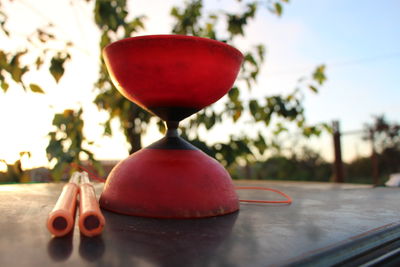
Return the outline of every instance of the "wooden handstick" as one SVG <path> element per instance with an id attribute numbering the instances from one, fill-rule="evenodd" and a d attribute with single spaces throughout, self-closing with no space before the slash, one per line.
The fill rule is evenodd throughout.
<path id="1" fill-rule="evenodd" d="M 88 178 L 87 173 L 83 172 L 81 176 L 80 193 L 79 223 L 79 227 L 82 234 L 89 237 L 95 236 L 101 234 L 105 224 L 105 219 L 101 212 L 95 193 L 94 187 L 90 183 Z"/>
<path id="2" fill-rule="evenodd" d="M 74 172 L 69 182 L 64 186 L 55 206 L 48 216 L 47 225 L 48 230 L 56 237 L 61 237 L 67 235 L 72 229 L 74 225 L 75 220 L 76 206 L 77 196 L 79 192 L 79 186 L 78 186 L 80 175 L 78 172 Z"/>

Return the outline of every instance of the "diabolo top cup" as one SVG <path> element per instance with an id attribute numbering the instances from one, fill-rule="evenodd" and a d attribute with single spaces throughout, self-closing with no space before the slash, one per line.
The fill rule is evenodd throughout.
<path id="1" fill-rule="evenodd" d="M 124 39 L 110 44 L 104 49 L 103 54 L 105 61 L 113 82 L 119 91 L 127 98 L 142 107 L 161 117 L 165 121 L 178 121 L 190 115 L 215 102 L 227 93 L 234 83 L 242 62 L 243 56 L 240 51 L 224 43 L 210 39 L 190 36 L 176 35 L 151 35 Z"/>
<path id="2" fill-rule="evenodd" d="M 239 210 L 239 202 L 229 173 L 216 161 L 183 139 L 179 137 L 177 129 L 180 121 L 216 101 L 226 94 L 233 84 L 239 71 L 244 56 L 238 50 L 224 43 L 209 39 L 190 36 L 174 35 L 155 35 L 129 38 L 108 45 L 103 52 L 106 65 L 115 86 L 128 99 L 167 122 L 168 131 L 165 137 L 149 146 L 134 153 L 116 165 L 108 176 L 100 201 L 103 208 L 122 214 L 160 218 L 201 218 L 231 213 Z"/>

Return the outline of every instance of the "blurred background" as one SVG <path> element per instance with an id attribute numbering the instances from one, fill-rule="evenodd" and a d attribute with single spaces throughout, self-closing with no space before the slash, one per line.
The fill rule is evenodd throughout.
<path id="1" fill-rule="evenodd" d="M 108 43 L 128 37 L 153 34 L 179 34 L 200 36 L 225 42 L 241 50 L 245 58 L 238 80 L 228 94 L 216 103 L 184 121 L 181 128 L 182 136 L 223 164 L 235 179 L 291 180 L 383 184 L 391 174 L 400 172 L 400 47 L 399 1 L 289 0 L 253 1 L 239 0 L 189 0 L 185 1 L 169 0 L 126 1 L 122 0 L 2 0 L 0 4 L 0 183 L 44 182 L 65 180 L 73 169 L 71 163 L 83 166 L 104 177 L 118 161 L 161 138 L 166 129 L 163 122 L 122 97 L 110 82 L 100 52 Z"/>

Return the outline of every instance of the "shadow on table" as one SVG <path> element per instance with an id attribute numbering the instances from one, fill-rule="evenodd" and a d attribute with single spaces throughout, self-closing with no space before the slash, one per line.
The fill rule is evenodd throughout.
<path id="1" fill-rule="evenodd" d="M 206 266 L 215 261 L 218 256 L 217 248 L 229 237 L 238 216 L 238 212 L 222 216 L 202 219 L 187 219 L 183 220 L 157 219 L 121 215 L 114 213 L 103 211 L 106 221 L 105 230 L 101 236 L 90 238 L 80 235 L 79 254 L 82 259 L 88 262 L 102 262 L 113 265 L 129 266 L 142 263 L 150 263 L 160 266 L 190 266 L 201 262 L 202 266 Z M 66 261 L 71 255 L 73 250 L 73 231 L 63 238 L 52 238 L 48 243 L 47 249 L 50 256 L 56 262 Z"/>
<path id="2" fill-rule="evenodd" d="M 71 256 L 73 249 L 73 230 L 69 234 L 64 237 L 54 237 L 49 240 L 47 248 L 49 254 L 52 260 L 59 262 L 65 261 Z M 81 258 L 87 261 L 91 262 L 101 258 L 104 253 L 105 249 L 105 245 L 103 241 L 102 236 L 92 237 L 86 237 L 81 234 L 80 237 L 79 250 L 79 254 Z"/>
<path id="3" fill-rule="evenodd" d="M 90 237 L 86 237 L 81 234 L 79 248 L 79 253 L 82 258 L 87 261 L 92 262 L 102 257 L 105 251 L 105 245 L 102 236 Z"/>
<path id="4" fill-rule="evenodd" d="M 73 250 L 73 232 L 72 230 L 69 234 L 61 238 L 57 237 L 53 237 L 53 238 L 49 240 L 47 248 L 48 252 L 48 253 L 53 260 L 58 262 L 62 261 L 66 261 L 71 255 Z"/>
<path id="5" fill-rule="evenodd" d="M 130 216 L 126 216 L 104 211 L 104 215 L 107 223 L 106 230 L 103 236 L 107 245 L 106 260 L 113 265 L 131 265 L 135 263 L 147 262 L 160 266 L 189 266 L 201 262 L 204 267 L 217 256 L 216 250 L 230 235 L 233 227 L 238 216 L 238 212 L 231 214 L 211 218 L 199 219 L 173 220 L 171 219 L 155 219 Z"/>

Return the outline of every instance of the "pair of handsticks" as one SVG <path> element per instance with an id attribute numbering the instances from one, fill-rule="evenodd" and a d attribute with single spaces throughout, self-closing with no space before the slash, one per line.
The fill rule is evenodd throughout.
<path id="1" fill-rule="evenodd" d="M 90 237 L 98 235 L 102 232 L 105 222 L 104 216 L 102 214 L 97 201 L 93 185 L 89 182 L 89 178 L 87 172 L 74 172 L 71 177 L 68 183 L 64 186 L 62 191 L 55 206 L 49 215 L 47 222 L 47 228 L 55 237 L 61 237 L 70 233 L 74 226 L 76 211 L 76 204 L 79 196 L 79 228 L 81 233 L 86 236 Z"/>

